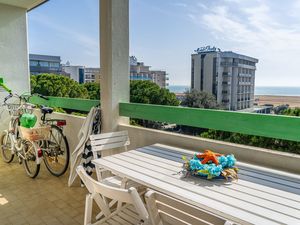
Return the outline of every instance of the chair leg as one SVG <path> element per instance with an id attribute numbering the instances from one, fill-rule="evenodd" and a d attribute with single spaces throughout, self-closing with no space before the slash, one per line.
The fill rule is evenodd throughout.
<path id="1" fill-rule="evenodd" d="M 91 194 L 87 194 L 86 197 L 85 208 L 84 221 L 84 225 L 88 225 L 91 224 L 92 213 L 92 209 L 93 199 Z"/>

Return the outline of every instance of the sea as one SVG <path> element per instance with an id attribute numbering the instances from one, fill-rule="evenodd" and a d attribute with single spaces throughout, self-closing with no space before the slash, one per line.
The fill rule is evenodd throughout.
<path id="1" fill-rule="evenodd" d="M 255 95 L 268 95 L 287 96 L 300 96 L 300 87 L 268 87 L 259 86 L 255 87 Z M 169 86 L 169 88 L 170 91 L 176 93 L 183 93 L 187 90 L 189 90 L 190 86 L 182 85 L 173 85 Z"/>

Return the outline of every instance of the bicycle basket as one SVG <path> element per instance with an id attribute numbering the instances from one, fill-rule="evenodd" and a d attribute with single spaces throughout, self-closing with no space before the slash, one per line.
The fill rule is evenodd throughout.
<path id="1" fill-rule="evenodd" d="M 19 116 L 20 112 L 20 104 L 16 104 L 10 103 L 11 104 L 6 104 L 7 108 L 9 112 L 10 116 Z"/>
<path id="2" fill-rule="evenodd" d="M 50 138 L 50 131 L 51 127 L 49 126 L 45 126 L 47 127 L 30 128 L 20 127 L 20 131 L 21 135 L 22 138 L 30 141 L 47 140 L 51 139 Z"/>

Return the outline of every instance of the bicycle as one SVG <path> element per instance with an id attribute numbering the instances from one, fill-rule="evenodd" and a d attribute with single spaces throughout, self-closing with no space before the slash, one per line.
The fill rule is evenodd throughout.
<path id="1" fill-rule="evenodd" d="M 65 135 L 63 133 L 63 128 L 66 124 L 66 120 L 56 119 L 47 119 L 45 115 L 53 113 L 53 109 L 48 107 L 42 106 L 40 107 L 42 115 L 40 125 L 39 127 L 27 130 L 19 126 L 21 114 L 18 106 L 23 105 L 23 107 L 29 105 L 33 108 L 36 106 L 28 103 L 30 98 L 34 95 L 20 96 L 14 95 L 20 99 L 20 104 L 5 104 L 9 109 L 11 119 L 8 131 L 5 131 L 0 140 L 2 147 L 1 151 L 3 160 L 9 164 L 13 159 L 16 153 L 19 157 L 19 162 L 22 163 L 20 159 L 24 158 L 20 155 L 21 149 L 25 147 L 25 151 L 29 151 L 31 149 L 26 147 L 30 143 L 34 148 L 38 149 L 37 151 L 38 157 L 42 157 L 47 168 L 50 173 L 55 176 L 62 176 L 66 171 L 69 164 L 70 154 L 69 145 Z M 25 160 L 26 171 L 29 176 L 33 178 L 38 175 L 40 167 L 40 161 L 37 161 L 37 167 L 35 170 L 31 171 L 26 161 Z M 24 138 L 27 139 L 26 145 L 17 146 L 16 143 L 21 143 L 16 140 L 22 139 L 24 143 Z M 31 136 L 26 133 L 35 131 L 37 136 Z M 46 100 L 49 98 L 39 94 L 34 94 Z M 6 101 L 13 96 L 11 93 L 4 101 Z M 49 129 L 49 135 L 40 136 L 44 133 L 47 133 Z M 38 158 L 36 157 L 31 157 L 31 161 Z M 10 144 L 11 148 L 7 148 Z M 14 106 L 15 110 L 12 110 Z M 5 137 L 10 137 L 9 139 Z"/>
<path id="2" fill-rule="evenodd" d="M 50 132 L 50 138 L 47 140 L 41 140 L 39 144 L 40 148 L 42 149 L 44 161 L 47 168 L 50 173 L 55 176 L 60 176 L 64 174 L 68 168 L 70 158 L 70 154 L 69 145 L 66 137 L 63 132 L 63 127 L 66 126 L 66 120 L 58 119 L 47 119 L 46 116 L 53 113 L 53 109 L 49 107 L 42 106 L 40 107 L 42 115 L 40 125 L 42 127 L 49 126 L 51 127 Z"/>
<path id="3" fill-rule="evenodd" d="M 1 147 L 1 151 L 2 157 L 5 162 L 9 163 L 13 160 L 15 155 L 17 156 L 20 164 L 24 163 L 24 167 L 26 172 L 29 177 L 34 178 L 37 176 L 40 170 L 40 165 L 42 161 L 43 155 L 42 151 L 36 142 L 38 140 L 46 138 L 45 134 L 51 130 L 45 127 L 43 128 L 36 128 L 32 130 L 20 127 L 20 120 L 24 114 L 32 114 L 35 106 L 27 102 L 25 98 L 16 94 L 12 94 L 10 93 L 4 100 L 3 106 L 7 107 L 10 117 L 9 125 L 9 129 L 4 131 L 0 138 Z M 15 97 L 19 99 L 19 103 L 7 103 L 8 99 Z"/>

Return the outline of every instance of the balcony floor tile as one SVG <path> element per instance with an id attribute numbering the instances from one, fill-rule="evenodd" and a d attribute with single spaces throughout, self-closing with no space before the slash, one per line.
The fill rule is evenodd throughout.
<path id="1" fill-rule="evenodd" d="M 67 172 L 64 176 L 58 178 L 51 175 L 42 163 L 40 173 L 36 179 L 32 179 L 27 176 L 22 164 L 20 166 L 16 160 L 9 164 L 3 162 L 0 156 L 0 224 L 19 225 L 17 224 L 35 225 L 42 224 L 49 225 L 53 224 L 57 225 L 59 224 L 70 225 L 83 224 L 85 197 L 87 192 L 85 188 L 81 188 L 78 180 L 74 187 L 70 188 L 67 186 L 68 174 Z M 96 215 L 97 211 L 92 214 Z"/>

